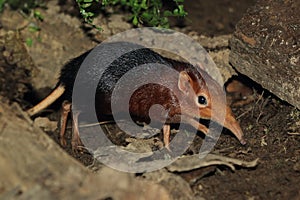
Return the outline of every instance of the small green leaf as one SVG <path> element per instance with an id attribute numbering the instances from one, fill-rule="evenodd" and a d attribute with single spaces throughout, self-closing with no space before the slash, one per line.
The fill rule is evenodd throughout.
<path id="1" fill-rule="evenodd" d="M 178 15 L 179 10 L 178 9 L 174 9 L 173 12 L 173 14 Z"/>
<path id="2" fill-rule="evenodd" d="M 152 16 L 152 15 L 147 12 L 144 12 L 141 17 L 146 21 L 147 21 L 151 20 Z"/>
<path id="3" fill-rule="evenodd" d="M 132 21 L 133 25 L 137 26 L 138 24 L 138 20 L 137 16 L 134 16 Z"/>
<path id="4" fill-rule="evenodd" d="M 92 4 L 93 3 L 83 3 L 85 4 L 81 4 L 80 7 L 85 9 L 86 8 L 90 7 Z"/>
<path id="5" fill-rule="evenodd" d="M 33 39 L 31 38 L 26 38 L 26 41 L 25 42 L 28 47 L 32 47 L 33 43 Z"/>
<path id="6" fill-rule="evenodd" d="M 183 5 L 180 5 L 178 6 L 179 10 L 179 14 L 182 16 L 186 15 L 186 12 L 184 10 Z"/>
<path id="7" fill-rule="evenodd" d="M 28 30 L 31 32 L 37 32 L 41 30 L 40 27 L 33 23 L 30 23 L 28 27 Z"/>
<path id="8" fill-rule="evenodd" d="M 166 17 L 173 16 L 173 13 L 171 11 L 167 10 L 165 11 L 164 11 L 163 15 Z"/>
<path id="9" fill-rule="evenodd" d="M 34 17 L 39 20 L 42 21 L 44 20 L 44 18 L 42 14 L 38 11 L 34 11 Z"/>
<path id="10" fill-rule="evenodd" d="M 147 2 L 147 0 L 143 0 L 141 4 L 141 8 L 146 9 L 144 10 L 148 9 Z"/>
<path id="11" fill-rule="evenodd" d="M 87 12 L 86 15 L 88 17 L 94 17 L 95 14 L 92 12 Z"/>

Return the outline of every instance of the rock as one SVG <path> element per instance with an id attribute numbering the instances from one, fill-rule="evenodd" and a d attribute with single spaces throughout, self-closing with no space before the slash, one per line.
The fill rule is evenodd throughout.
<path id="1" fill-rule="evenodd" d="M 0 175 L 1 179 L 0 186 L 0 199 L 31 199 L 35 200 L 42 199 L 70 199 L 74 200 L 87 199 L 153 199 L 171 199 L 171 194 L 167 192 L 166 188 L 149 180 L 140 180 L 133 174 L 120 172 L 104 166 L 96 173 L 89 170 L 80 163 L 71 157 L 64 151 L 49 137 L 37 127 L 33 125 L 27 114 L 15 103 L 10 106 L 2 102 L 2 97 L 0 96 Z"/>
<path id="2" fill-rule="evenodd" d="M 54 131 L 58 128 L 57 126 L 57 122 L 55 121 L 50 121 L 49 118 L 45 117 L 38 117 L 34 119 L 34 125 L 36 126 L 44 129 L 44 131 Z"/>
<path id="3" fill-rule="evenodd" d="M 5 9 L 0 18 L 4 30 L 16 30 L 24 41 L 32 40 L 32 45 L 26 46 L 28 53 L 39 70 L 32 78 L 32 85 L 33 89 L 39 92 L 45 88 L 52 88 L 56 85 L 58 76 L 61 68 L 68 61 L 95 46 L 97 44 L 91 41 L 88 36 L 85 35 L 84 31 L 80 29 L 81 21 L 74 17 L 59 12 L 59 6 L 57 5 L 57 1 L 49 1 L 47 4 L 49 9 L 39 9 L 45 19 L 41 22 L 36 19 L 23 17 L 18 11 L 13 11 Z M 39 94 L 41 98 L 50 91 L 43 91 L 45 94 Z"/>
<path id="4" fill-rule="evenodd" d="M 299 13 L 300 5 L 300 1 L 285 0 L 287 1 L 263 0 L 259 0 L 244 16 L 236 26 L 236 30 L 230 42 L 231 50 L 230 57 L 230 61 L 237 71 L 249 77 L 280 98 L 299 108 L 300 108 L 300 89 L 299 85 L 300 79 L 300 17 Z"/>
<path id="5" fill-rule="evenodd" d="M 181 177 L 171 173 L 164 169 L 163 169 L 152 172 L 143 174 L 143 179 L 153 181 L 170 191 L 171 199 L 178 199 L 178 200 L 182 199 L 186 200 L 193 199 L 193 192 L 190 187 L 188 183 L 182 178 Z"/>
<path id="6" fill-rule="evenodd" d="M 12 100 L 19 102 L 24 98 L 25 93 L 30 90 L 29 84 L 30 86 L 31 80 L 38 74 L 38 70 L 29 54 L 28 53 L 24 44 L 23 39 L 17 31 L 8 31 L 1 29 L 0 32 L 0 91 L 0 95 L 5 96 L 7 99 Z"/>

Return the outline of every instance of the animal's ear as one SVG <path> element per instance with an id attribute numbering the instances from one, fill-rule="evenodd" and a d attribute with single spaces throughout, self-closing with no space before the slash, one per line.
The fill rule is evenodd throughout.
<path id="1" fill-rule="evenodd" d="M 182 71 L 182 73 L 181 71 L 179 75 L 178 86 L 179 90 L 185 93 L 188 93 L 189 89 L 189 88 L 191 85 L 192 80 L 191 78 L 186 71 Z"/>

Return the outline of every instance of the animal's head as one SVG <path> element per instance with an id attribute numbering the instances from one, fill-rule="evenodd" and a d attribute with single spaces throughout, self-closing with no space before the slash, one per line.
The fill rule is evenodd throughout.
<path id="1" fill-rule="evenodd" d="M 200 118 L 214 121 L 230 130 L 239 140 L 241 144 L 246 144 L 246 143 L 243 137 L 243 133 L 239 124 L 235 118 L 232 112 L 230 107 L 226 104 L 226 100 L 224 94 L 223 88 L 204 71 L 199 69 L 199 71 L 191 68 L 191 69 L 184 70 L 179 73 L 178 84 L 178 88 L 184 98 L 184 104 L 182 110 L 182 115 L 186 117 L 182 119 L 207 135 L 208 129 L 204 125 L 200 124 L 199 120 Z"/>

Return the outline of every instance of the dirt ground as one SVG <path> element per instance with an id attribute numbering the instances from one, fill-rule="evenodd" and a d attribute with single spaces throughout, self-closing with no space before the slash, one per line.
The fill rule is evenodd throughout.
<path id="1" fill-rule="evenodd" d="M 177 173 L 176 175 L 183 177 L 189 184 L 195 199 L 202 197 L 205 199 L 300 199 L 300 111 L 277 98 L 273 95 L 259 87 L 245 77 L 234 77 L 245 84 L 254 91 L 254 100 L 247 104 L 242 104 L 238 106 L 233 106 L 233 111 L 239 120 L 247 141 L 245 146 L 240 145 L 234 136 L 225 131 L 221 136 L 217 144 L 214 148 L 214 152 L 231 157 L 249 161 L 259 158 L 259 163 L 257 167 L 249 169 L 241 167 L 233 172 L 227 167 L 220 167 L 218 166 L 204 170 L 193 171 L 188 173 Z M 249 6 L 253 5 L 255 1 L 234 1 L 230 0 L 222 1 L 215 0 L 207 1 L 200 1 L 187 2 L 186 8 L 189 13 L 188 21 L 184 22 L 178 22 L 172 21 L 173 26 L 180 26 L 184 32 L 192 31 L 196 31 L 200 34 L 211 36 L 215 36 L 225 34 L 231 34 L 234 30 L 234 26 Z M 92 156 L 86 153 L 76 153 L 72 151 L 70 144 L 70 130 L 67 134 L 68 144 L 64 149 L 85 165 L 88 166 L 92 164 L 93 160 Z M 200 134 L 195 137 L 193 144 L 186 154 L 192 154 L 196 153 L 200 146 L 204 136 Z M 54 112 L 45 115 L 51 120 L 58 121 L 59 111 L 57 106 L 53 106 Z M 28 98 L 24 99 L 16 99 L 24 108 L 36 103 L 36 99 L 29 102 Z M 58 130 L 53 131 L 46 131 L 49 136 L 59 143 Z M 67 15 L 71 12 L 68 6 L 63 5 L 60 10 Z M 120 144 L 124 144 L 124 140 L 120 141 L 120 136 L 113 138 L 115 142 Z M 57 53 L 47 54 L 49 60 L 54 59 Z M 7 95 L 11 97 L 10 101 L 15 101 L 14 95 Z M 67 37 L 70 41 L 65 42 L 72 42 L 72 37 Z M 74 42 L 74 46 L 81 45 Z M 157 139 L 162 139 L 160 134 Z M 49 88 L 54 87 L 50 83 Z M 0 79 L 5 79 L 5 77 L 0 77 Z M 54 32 L 57 30 L 48 30 Z"/>

